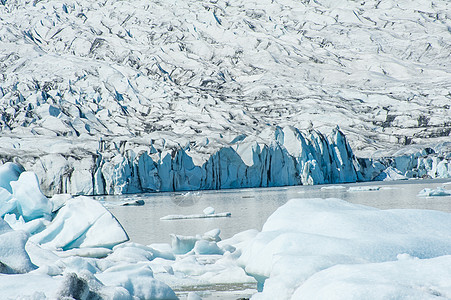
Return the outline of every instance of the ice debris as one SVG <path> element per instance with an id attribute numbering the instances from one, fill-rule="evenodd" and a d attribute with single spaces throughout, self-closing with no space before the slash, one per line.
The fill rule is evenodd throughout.
<path id="1" fill-rule="evenodd" d="M 32 237 L 30 240 L 47 248 L 68 250 L 74 248 L 79 248 L 102 247 L 110 248 L 117 244 L 121 243 L 128 240 L 128 236 L 121 226 L 108 210 L 105 209 L 102 204 L 87 197 L 81 196 L 69 200 L 59 211 L 57 215 L 47 227 L 46 229 Z"/>
<path id="2" fill-rule="evenodd" d="M 426 188 L 420 191 L 418 194 L 419 197 L 441 196 L 451 196 L 451 190 L 447 190 L 441 187 L 437 187 L 436 189 Z"/>
<path id="3" fill-rule="evenodd" d="M 172 220 L 191 219 L 197 219 L 210 218 L 214 218 L 231 217 L 231 213 L 229 212 L 221 212 L 223 213 L 201 214 L 181 215 L 169 215 L 161 217 L 160 220 Z"/>
<path id="4" fill-rule="evenodd" d="M 127 235 L 113 216 L 96 200 L 83 196 L 58 195 L 48 199 L 40 193 L 39 187 L 35 184 L 17 184 L 20 178 L 35 179 L 36 175 L 30 172 L 22 172 L 20 176 L 10 176 L 14 170 L 10 164 L 0 179 L 12 186 L 12 195 L 6 188 L 1 188 L 7 200 L 17 195 L 31 199 L 45 199 L 56 208 L 52 213 L 52 206 L 48 206 L 48 214 L 42 215 L 42 205 L 27 205 L 28 211 L 15 209 L 0 217 L 0 289 L 4 298 L 57 299 L 179 299 L 171 287 L 211 285 L 221 283 L 241 284 L 246 283 L 254 284 L 255 280 L 244 272 L 229 255 L 234 253 L 238 254 L 244 242 L 240 237 L 221 242 L 220 230 L 216 229 L 191 237 L 178 236 L 173 245 L 163 245 L 147 246 L 129 242 Z M 8 206 L 7 201 L 0 202 L 0 210 Z M 22 214 L 27 211 L 27 220 Z M 7 181 L 11 178 L 16 181 Z"/>

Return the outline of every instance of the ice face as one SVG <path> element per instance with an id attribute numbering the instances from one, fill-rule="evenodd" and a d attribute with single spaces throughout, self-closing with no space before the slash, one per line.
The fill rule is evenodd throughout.
<path id="1" fill-rule="evenodd" d="M 17 209 L 26 221 L 41 217 L 45 217 L 49 218 L 53 208 L 52 204 L 41 192 L 37 176 L 32 172 L 22 172 L 17 181 L 10 181 L 14 197 L 17 201 Z"/>
<path id="2" fill-rule="evenodd" d="M 16 231 L 12 230 L 8 224 L 1 218 L 0 219 L 0 273 L 7 274 L 21 273 L 25 273 L 30 271 L 36 268 L 32 263 L 25 249 L 25 244 L 28 240 L 28 236 L 25 232 L 21 231 Z"/>
<path id="3" fill-rule="evenodd" d="M 12 188 L 10 184 L 11 181 L 17 181 L 19 178 L 20 174 L 24 171 L 23 167 L 17 164 L 9 162 L 6 163 L 1 165 L 0 166 L 0 187 L 6 189 L 9 193 L 13 193 Z"/>

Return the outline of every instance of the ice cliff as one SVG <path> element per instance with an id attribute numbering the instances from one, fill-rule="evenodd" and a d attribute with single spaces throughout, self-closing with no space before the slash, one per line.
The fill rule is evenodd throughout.
<path id="1" fill-rule="evenodd" d="M 414 149 L 380 158 L 359 158 L 355 156 L 344 134 L 336 127 L 328 136 L 312 129 L 302 132 L 293 126 L 281 127 L 269 127 L 257 136 L 240 135 L 227 144 L 220 144 L 214 141 L 187 142 L 183 145 L 174 143 L 163 138 L 146 143 L 140 139 L 124 140 L 102 140 L 85 144 L 82 150 L 68 140 L 63 143 L 50 143 L 50 148 L 40 155 L 3 156 L 5 161 L 14 161 L 37 174 L 40 179 L 41 188 L 45 194 L 64 193 L 91 195 L 170 191 L 304 185 L 380 180 L 392 180 L 412 178 L 451 178 L 451 156 L 439 148 Z M 70 149 L 70 154 L 62 154 L 60 149 Z M 27 148 L 33 149 L 33 145 L 25 144 Z M 16 169 L 18 175 L 23 170 Z"/>
<path id="2" fill-rule="evenodd" d="M 161 149 L 161 144 L 140 145 L 129 142 L 117 143 L 104 141 L 100 143 L 95 153 L 79 158 L 71 156 L 66 157 L 58 153 L 49 154 L 38 157 L 23 157 L 15 159 L 27 168 L 36 172 L 41 179 L 41 188 L 49 193 L 96 194 L 116 194 L 161 191 L 170 191 L 253 187 L 352 182 L 359 180 L 359 166 L 345 137 L 339 129 L 334 129 L 328 137 L 314 130 L 303 133 L 296 128 L 288 126 L 284 128 L 278 127 L 264 131 L 259 136 L 247 137 L 243 135 L 233 141 L 229 145 L 211 154 L 200 155 L 193 144 L 188 143 L 185 147 L 175 146 L 168 149 Z"/>

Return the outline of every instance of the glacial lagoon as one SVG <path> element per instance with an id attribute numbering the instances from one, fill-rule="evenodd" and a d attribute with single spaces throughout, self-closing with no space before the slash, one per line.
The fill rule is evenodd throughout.
<path id="1" fill-rule="evenodd" d="M 331 185 L 301 186 L 211 191 L 196 191 L 113 196 L 99 197 L 124 227 L 132 241 L 146 245 L 154 243 L 170 243 L 170 234 L 185 235 L 190 236 L 204 233 L 218 227 L 221 231 L 221 238 L 225 239 L 250 228 L 260 230 L 267 219 L 275 210 L 293 198 L 339 198 L 357 204 L 365 205 L 383 209 L 430 209 L 451 212 L 451 196 L 439 196 L 429 197 L 419 196 L 420 191 L 426 188 L 434 190 L 440 188 L 451 191 L 451 180 L 447 179 L 433 180 L 414 180 L 382 182 L 373 182 Z M 181 299 L 185 299 L 190 291 L 194 291 L 202 295 L 203 299 L 235 299 L 248 297 L 257 292 L 256 286 L 251 284 L 236 286 L 230 286 L 226 284 L 218 286 L 212 285 L 203 286 L 201 291 L 196 287 L 174 290 Z M 172 215 L 186 215 L 201 214 L 206 207 L 213 207 L 217 213 L 230 212 L 232 216 L 223 218 L 186 219 L 178 220 L 160 220 L 163 216 Z M 142 202 L 140 206 L 130 205 L 123 206 L 124 203 L 132 203 L 136 201 Z"/>
<path id="2" fill-rule="evenodd" d="M 99 197 L 123 226 L 132 241 L 146 245 L 154 243 L 170 243 L 170 234 L 187 235 L 201 234 L 218 227 L 221 231 L 221 238 L 226 239 L 239 232 L 249 229 L 261 230 L 262 225 L 273 212 L 290 199 L 297 198 L 339 198 L 354 203 L 385 209 L 399 208 L 404 209 L 427 209 L 451 212 L 451 196 L 419 197 L 419 192 L 425 188 L 433 189 L 441 187 L 451 191 L 451 179 L 435 179 L 431 180 L 415 180 L 359 183 L 332 185 L 298 186 L 266 188 L 224 190 L 216 191 L 198 191 L 128 195 Z M 206 207 L 213 207 L 217 213 L 230 212 L 232 217 L 197 219 L 173 220 L 160 220 L 160 218 L 169 215 L 184 215 L 201 214 Z M 128 205 L 121 206 L 124 202 L 143 200 L 145 205 L 139 206 Z"/>

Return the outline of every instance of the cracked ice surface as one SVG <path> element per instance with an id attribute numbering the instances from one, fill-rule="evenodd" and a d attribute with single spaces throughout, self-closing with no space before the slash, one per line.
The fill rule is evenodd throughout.
<path id="1" fill-rule="evenodd" d="M 103 3 L 87 1 L 1 1 L 0 10 L 0 105 L 1 154 L 5 157 L 28 156 L 27 160 L 50 153 L 64 156 L 69 166 L 74 165 L 73 160 L 82 160 L 76 168 L 60 168 L 77 178 L 101 177 L 92 161 L 92 154 L 97 154 L 99 144 L 105 142 L 118 150 L 126 146 L 125 141 L 134 141 L 133 149 L 138 152 L 141 144 L 162 152 L 190 146 L 196 166 L 205 161 L 218 150 L 249 137 L 256 137 L 269 128 L 291 126 L 302 129 L 312 127 L 327 133 L 338 124 L 358 156 L 385 156 L 388 150 L 397 150 L 404 144 L 430 145 L 449 140 L 451 117 L 449 113 L 451 59 L 449 2 L 445 1 L 293 1 L 193 1 L 110 1 Z M 107 186 L 100 185 L 88 188 L 84 182 L 64 182 L 64 174 L 59 175 L 58 190 L 82 193 L 104 193 Z M 44 163 L 61 166 L 63 158 L 53 156 Z M 108 150 L 104 156 L 115 156 Z"/>

